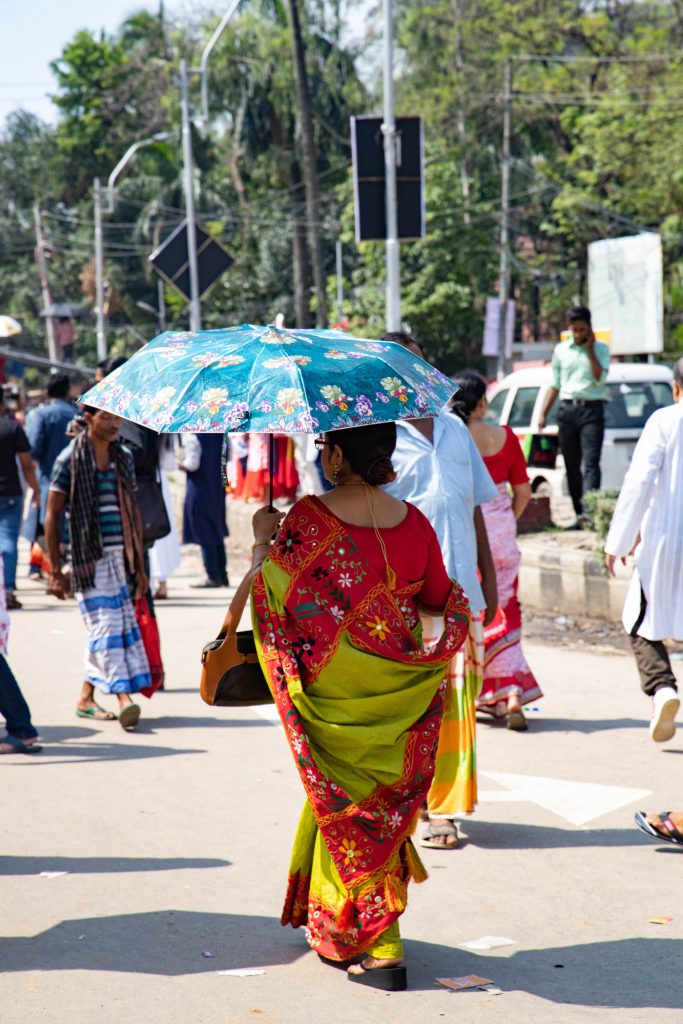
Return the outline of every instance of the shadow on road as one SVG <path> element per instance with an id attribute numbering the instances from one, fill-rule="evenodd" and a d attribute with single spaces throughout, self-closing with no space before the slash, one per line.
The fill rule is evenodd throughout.
<path id="1" fill-rule="evenodd" d="M 216 868 L 231 866 L 231 862 L 224 859 L 212 858 L 178 858 L 106 857 L 72 857 L 44 855 L 40 856 L 18 856 L 0 855 L 0 876 L 38 875 L 43 871 L 64 871 L 72 874 L 117 873 Z"/>
<path id="2" fill-rule="evenodd" d="M 308 949 L 302 933 L 283 929 L 276 919 L 256 916 L 166 910 L 157 912 L 67 920 L 36 936 L 27 938 L 0 938 L 0 960 L 4 971 L 53 971 L 76 970 L 107 971 L 174 976 L 215 972 L 222 969 L 289 964 L 306 954 Z M 211 958 L 203 958 L 203 950 L 216 954 Z"/>
<path id="3" fill-rule="evenodd" d="M 490 822 L 472 819 L 463 823 L 470 843 L 483 849 L 542 849 L 640 846 L 644 837 L 633 827 L 612 829 L 606 828 L 586 829 L 560 828 L 512 823 Z"/>
<path id="4" fill-rule="evenodd" d="M 649 720 L 628 718 L 614 719 L 586 720 L 571 718 L 540 718 L 527 711 L 527 716 L 529 723 L 529 732 L 525 738 L 530 739 L 534 733 L 564 732 L 568 733 L 577 732 L 587 734 L 622 729 L 644 729 L 649 725 Z M 486 724 L 494 728 L 506 728 L 505 720 L 496 720 L 487 715 L 479 714 L 477 718 L 477 724 Z"/>
<path id="5" fill-rule="evenodd" d="M 406 959 L 409 966 L 409 984 L 412 989 L 433 990 L 435 977 L 463 976 L 472 973 L 490 979 L 504 991 L 521 991 L 556 1003 L 590 1007 L 633 1008 L 681 1008 L 680 987 L 678 983 L 662 984 L 662 965 L 669 964 L 670 979 L 679 978 L 683 954 L 683 940 L 634 938 L 522 951 L 509 956 L 473 954 L 469 951 L 407 940 Z M 467 998 L 467 993 L 458 993 L 457 999 Z"/>
<path id="6" fill-rule="evenodd" d="M 181 716 L 163 716 L 158 718 L 141 721 L 140 725 L 136 731 L 140 733 L 166 729 L 183 728 L 264 727 L 278 724 L 263 718 L 246 717 L 243 712 L 241 716 L 234 718 L 229 716 L 231 712 L 217 707 L 217 717 L 194 717 L 189 715 Z"/>

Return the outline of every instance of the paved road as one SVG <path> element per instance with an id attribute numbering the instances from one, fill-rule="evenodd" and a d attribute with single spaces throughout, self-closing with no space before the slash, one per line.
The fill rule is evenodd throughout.
<path id="1" fill-rule="evenodd" d="M 76 607 L 59 605 L 28 582 L 21 591 L 27 608 L 13 616 L 10 654 L 46 743 L 42 755 L 2 757 L 3 837 L 0 847 L 0 1019 L 65 1024 L 211 1024 L 396 1021 L 573 1022 L 612 1024 L 649 1020 L 683 1022 L 683 910 L 680 905 L 682 852 L 650 842 L 631 826 L 635 808 L 682 805 L 683 734 L 662 748 L 649 743 L 646 726 L 647 709 L 629 656 L 528 644 L 527 654 L 546 691 L 526 735 L 482 723 L 480 730 L 481 805 L 464 826 L 469 841 L 456 852 L 423 851 L 431 878 L 413 889 L 404 924 L 411 990 L 389 996 L 350 985 L 342 973 L 323 967 L 308 949 L 303 934 L 279 926 L 291 838 L 302 801 L 301 788 L 277 724 L 255 711 L 212 711 L 197 696 L 199 648 L 220 626 L 226 593 L 190 591 L 193 565 L 185 564 L 160 615 L 169 689 L 146 704 L 138 733 L 76 719 L 72 710 L 80 679 L 82 628 Z M 451 992 L 436 987 L 433 978 L 473 973 L 493 980 L 503 993 Z M 486 935 L 510 937 L 516 945 L 475 953 L 460 944 Z M 219 976 L 219 970 L 257 966 L 266 973 L 250 977 Z M 670 925 L 648 924 L 652 916 L 674 917 Z"/>

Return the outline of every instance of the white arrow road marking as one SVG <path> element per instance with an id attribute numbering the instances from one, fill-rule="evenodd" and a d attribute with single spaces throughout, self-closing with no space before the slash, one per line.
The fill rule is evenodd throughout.
<path id="1" fill-rule="evenodd" d="M 581 826 L 610 812 L 639 800 L 651 794 L 650 790 L 605 785 L 507 773 L 482 772 L 478 774 L 505 787 L 504 791 L 486 791 L 478 793 L 480 801 L 522 802 L 534 803 L 559 816 L 576 826 Z"/>
<path id="2" fill-rule="evenodd" d="M 274 705 L 259 705 L 250 707 L 252 711 L 261 717 L 273 723 L 280 723 L 279 715 Z"/>

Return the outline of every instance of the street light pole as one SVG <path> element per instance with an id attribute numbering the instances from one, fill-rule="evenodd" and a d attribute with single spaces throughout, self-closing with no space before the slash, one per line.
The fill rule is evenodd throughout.
<path id="1" fill-rule="evenodd" d="M 510 215 L 509 200 L 510 169 L 511 163 L 511 119 L 512 97 L 512 61 L 507 59 L 504 75 L 504 101 L 501 180 L 501 214 L 500 237 L 499 290 L 499 328 L 497 374 L 499 381 L 509 372 L 509 360 L 505 351 L 506 345 L 508 305 L 510 290 L 509 243 L 509 219 Z"/>
<path id="2" fill-rule="evenodd" d="M 400 295 L 400 257 L 398 235 L 398 220 L 396 174 L 397 158 L 396 143 L 397 139 L 394 110 L 393 53 L 393 19 L 392 0 L 383 0 L 384 34 L 384 66 L 383 77 L 384 105 L 382 131 L 384 140 L 386 224 L 386 327 L 389 332 L 401 330 Z"/>
<path id="3" fill-rule="evenodd" d="M 241 0 L 233 0 L 233 2 L 212 35 L 203 52 L 200 60 L 199 73 L 201 77 L 201 91 L 202 117 L 205 123 L 208 123 L 209 115 L 208 73 L 207 64 L 212 51 L 229 22 L 238 10 Z"/>
<path id="4" fill-rule="evenodd" d="M 106 319 L 104 313 L 104 254 L 103 215 L 105 211 L 102 200 L 102 189 L 99 177 L 95 178 L 93 183 L 94 201 L 95 264 L 96 276 L 97 353 L 99 361 L 107 358 Z M 106 190 L 106 213 L 114 212 L 115 186 L 116 180 L 134 154 L 142 147 L 171 138 L 174 133 L 168 132 L 159 132 L 150 137 L 138 140 L 129 147 L 122 158 L 116 165 L 109 176 Z"/>
<path id="5" fill-rule="evenodd" d="M 184 185 L 190 289 L 190 304 L 189 309 L 190 331 L 201 331 L 201 310 L 200 306 L 194 197 L 193 161 L 191 130 L 189 111 L 188 78 L 186 62 L 183 58 L 180 62 L 180 84 L 181 94 L 183 169 Z"/>
<path id="6" fill-rule="evenodd" d="M 95 250 L 95 271 L 96 275 L 95 296 L 97 347 L 98 362 L 106 359 L 107 355 L 106 323 L 104 313 L 104 257 L 102 200 L 100 178 L 96 177 L 93 182 L 94 198 Z"/>

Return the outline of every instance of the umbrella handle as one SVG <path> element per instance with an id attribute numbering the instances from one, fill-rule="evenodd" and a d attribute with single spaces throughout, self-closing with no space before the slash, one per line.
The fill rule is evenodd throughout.
<path id="1" fill-rule="evenodd" d="M 274 461 L 274 436 L 271 432 L 269 435 L 269 512 L 275 512 L 276 510 L 273 505 L 273 483 Z"/>

